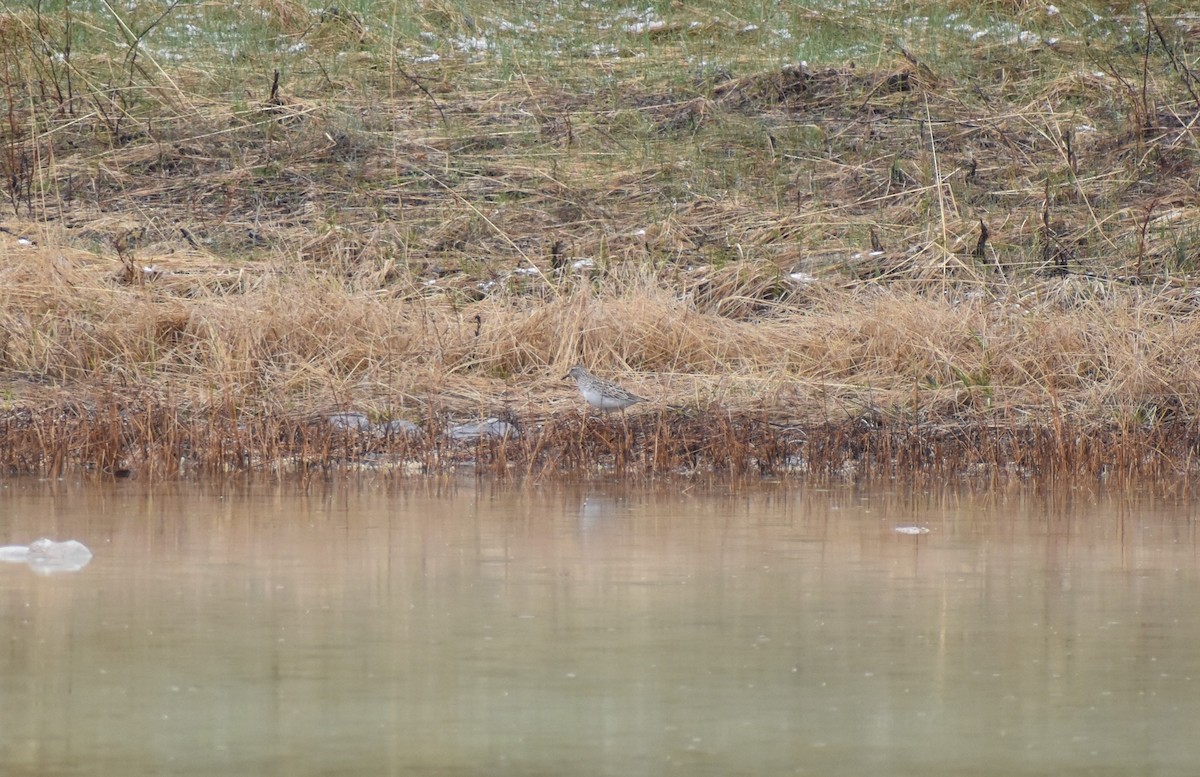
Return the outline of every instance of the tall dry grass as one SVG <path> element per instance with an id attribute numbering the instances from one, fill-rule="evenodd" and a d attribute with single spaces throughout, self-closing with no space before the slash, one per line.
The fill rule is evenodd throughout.
<path id="1" fill-rule="evenodd" d="M 417 417 L 431 404 L 461 414 L 505 408 L 538 418 L 577 406 L 578 398 L 561 377 L 572 363 L 582 362 L 670 405 L 753 408 L 800 420 L 848 418 L 865 411 L 903 416 L 917 410 L 932 421 L 989 413 L 1045 418 L 1047 413 L 1121 422 L 1148 420 L 1164 406 L 1184 410 L 1196 405 L 1200 328 L 1190 297 L 1177 289 L 1079 282 L 1071 277 L 980 287 L 947 285 L 934 294 L 919 284 L 808 284 L 760 315 L 743 320 L 700 309 L 675 278 L 625 266 L 593 281 L 567 280 L 545 284 L 539 293 L 504 293 L 455 304 L 439 296 L 396 295 L 355 289 L 321 274 L 267 269 L 255 276 L 243 268 L 236 294 L 214 291 L 227 270 L 201 266 L 173 270 L 126 285 L 114 278 L 111 263 L 65 260 L 53 250 L 11 248 L 0 271 L 0 313 L 11 400 L 115 389 L 169 394 L 194 406 L 231 402 L 256 411 L 299 414 L 350 407 Z"/>

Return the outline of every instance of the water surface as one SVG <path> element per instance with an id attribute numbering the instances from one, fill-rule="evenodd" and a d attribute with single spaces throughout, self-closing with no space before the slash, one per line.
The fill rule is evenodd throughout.
<path id="1" fill-rule="evenodd" d="M 79 573 L 44 577 L 20 565 L 0 564 L 0 759 L 6 775 L 418 774 L 609 775 L 651 774 L 976 775 L 1192 775 L 1200 773 L 1200 584 L 1194 504 L 1132 492 L 1113 496 L 1085 491 L 914 494 L 779 486 L 733 493 L 600 485 L 510 488 L 470 482 L 408 485 L 380 480 L 291 485 L 103 485 L 12 480 L 0 484 L 0 544 L 26 544 L 40 536 L 84 541 L 96 557 Z M 928 535 L 899 535 L 896 526 L 928 527 Z"/>

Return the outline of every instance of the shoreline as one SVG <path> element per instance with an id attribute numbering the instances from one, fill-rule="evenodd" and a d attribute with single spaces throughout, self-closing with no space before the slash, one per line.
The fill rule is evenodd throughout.
<path id="1" fill-rule="evenodd" d="M 160 480 L 218 477 L 242 473 L 348 473 L 370 471 L 409 477 L 462 473 L 498 478 L 567 479 L 589 476 L 641 479 L 794 480 L 798 482 L 936 482 L 954 479 L 1017 480 L 1034 483 L 1087 480 L 1171 482 L 1196 475 L 1200 428 L 1185 422 L 1135 426 L 1055 420 L 1046 423 L 916 422 L 868 415 L 836 421 L 800 422 L 762 411 L 658 410 L 603 417 L 573 411 L 539 418 L 517 415 L 471 419 L 438 414 L 420 424 L 362 426 L 329 418 L 285 419 L 262 416 L 235 421 L 221 411 L 198 417 L 161 404 L 138 407 L 100 404 L 85 412 L 78 405 L 33 409 L 9 409 L 0 416 L 0 467 L 8 474 L 52 477 L 90 473 L 106 477 Z"/>

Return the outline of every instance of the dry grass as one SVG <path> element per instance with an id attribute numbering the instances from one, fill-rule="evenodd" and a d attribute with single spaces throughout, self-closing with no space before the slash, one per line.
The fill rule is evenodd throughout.
<path id="1" fill-rule="evenodd" d="M 950 474 L 978 470 L 1154 475 L 1189 472 L 1200 379 L 1196 271 L 1200 248 L 1197 45 L 1187 14 L 1127 12 L 1125 37 L 1090 32 L 1013 47 L 986 37 L 950 53 L 891 42 L 856 64 L 778 66 L 773 43 L 733 18 L 694 26 L 686 8 L 644 37 L 624 33 L 612 58 L 574 60 L 505 41 L 505 57 L 446 48 L 437 63 L 416 63 L 413 47 L 482 31 L 489 17 L 450 4 L 420 3 L 411 29 L 288 3 L 259 4 L 272 36 L 304 46 L 277 80 L 263 63 L 172 58 L 113 38 L 62 47 L 78 17 L 19 11 L 0 20 L 0 69 L 5 97 L 0 159 L 11 213 L 0 225 L 0 313 L 4 464 L 14 471 L 57 471 L 76 466 L 158 472 L 342 463 L 386 452 L 425 471 L 463 462 L 527 474 L 604 466 L 643 472 Z M 577 394 L 560 377 L 578 361 L 656 401 L 628 418 L 583 424 Z M 419 423 L 422 437 L 347 439 L 315 419 L 340 409 Z M 491 416 L 519 421 L 520 440 L 455 446 L 439 434 L 451 421 Z M 878 24 L 832 13 L 791 23 L 872 36 Z M 696 66 L 688 52 L 700 43 L 713 47 L 709 65 Z M 1028 10 L 996 8 L 1024 26 Z M 540 20 L 544 40 L 557 39 L 553 20 Z"/>

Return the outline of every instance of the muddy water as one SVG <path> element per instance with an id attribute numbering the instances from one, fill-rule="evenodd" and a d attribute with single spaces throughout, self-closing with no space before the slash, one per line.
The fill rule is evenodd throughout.
<path id="1" fill-rule="evenodd" d="M 778 488 L 730 494 L 588 486 L 512 490 L 467 483 L 412 487 L 368 482 L 289 486 L 106 486 L 10 481 L 0 484 L 0 544 L 26 544 L 40 536 L 84 541 L 96 556 L 82 571 L 44 577 L 19 564 L 0 564 L 0 761 L 5 775 L 472 775 L 801 774 L 828 775 L 1200 774 L 1200 573 L 1194 505 L 1131 493 L 1112 498 L 1083 491 L 919 494 Z M 898 534 L 906 526 L 929 528 L 928 534 Z"/>

